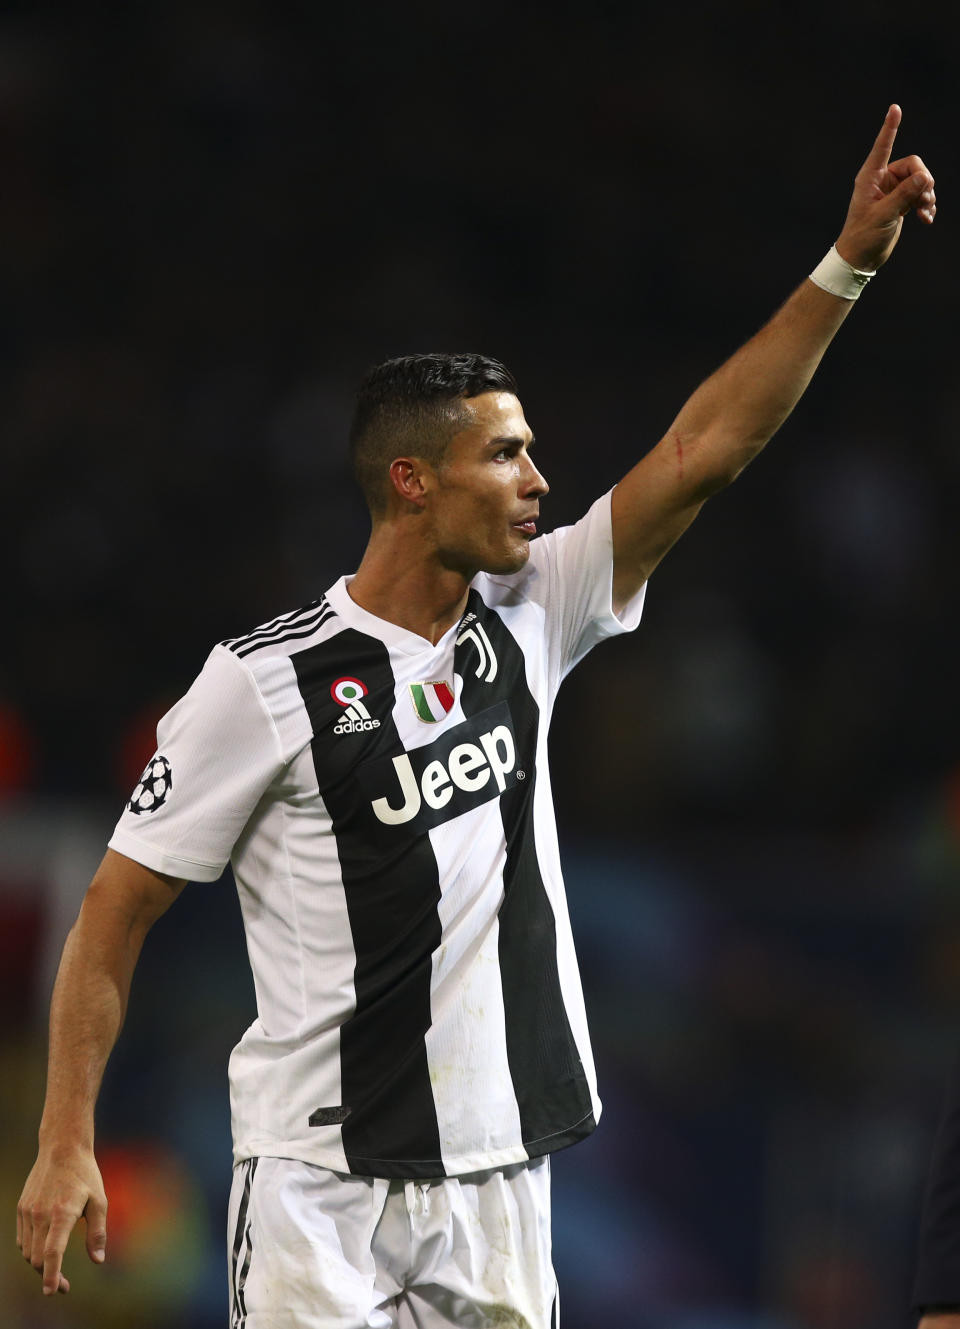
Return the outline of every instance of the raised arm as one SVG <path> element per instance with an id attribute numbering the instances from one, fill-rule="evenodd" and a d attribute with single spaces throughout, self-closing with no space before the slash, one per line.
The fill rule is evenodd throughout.
<path id="1" fill-rule="evenodd" d="M 69 1234 L 82 1214 L 86 1220 L 86 1248 L 92 1261 L 103 1262 L 106 1243 L 106 1199 L 94 1152 L 94 1109 L 106 1063 L 123 1023 L 134 968 L 147 930 L 177 896 L 184 883 L 156 873 L 109 849 L 89 888 L 78 917 L 66 941 L 52 997 L 46 1098 L 40 1127 L 38 1156 L 24 1187 L 17 1210 L 17 1244 L 27 1260 L 43 1275 L 43 1293 L 69 1292 L 69 1282 L 60 1269 Z"/>
<path id="2" fill-rule="evenodd" d="M 929 225 L 936 213 L 933 177 L 917 155 L 889 161 L 901 116 L 900 107 L 891 105 L 872 150 L 857 175 L 845 223 L 836 243 L 837 257 L 828 260 L 792 294 L 770 321 L 692 394 L 662 440 L 622 480 L 613 493 L 614 607 L 619 611 L 630 600 L 674 542 L 691 523 L 708 497 L 732 482 L 779 428 L 803 393 L 830 342 L 853 306 L 854 292 L 865 279 L 854 274 L 874 271 L 885 263 L 897 242 L 904 216 L 912 210 Z M 849 295 L 837 295 L 815 283 L 820 279 L 839 290 L 849 281 Z"/>

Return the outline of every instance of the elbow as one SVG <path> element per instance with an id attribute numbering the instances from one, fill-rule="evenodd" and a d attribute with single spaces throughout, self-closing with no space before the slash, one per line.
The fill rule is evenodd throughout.
<path id="1" fill-rule="evenodd" d="M 691 476 L 691 495 L 697 503 L 703 503 L 728 487 L 736 480 L 746 466 L 747 461 L 742 461 L 737 464 L 727 463 L 722 465 L 718 464 L 708 466 L 695 476 Z"/>
<path id="2" fill-rule="evenodd" d="M 767 436 L 752 438 L 739 437 L 734 440 L 720 441 L 714 445 L 703 448 L 699 456 L 700 463 L 696 475 L 691 477 L 694 482 L 697 497 L 703 501 L 729 487 L 760 452 L 767 442 Z"/>
<path id="3" fill-rule="evenodd" d="M 704 502 L 721 492 L 732 484 L 742 471 L 743 466 L 735 468 L 725 468 L 712 471 L 700 478 L 695 488 L 695 497 L 698 502 Z"/>

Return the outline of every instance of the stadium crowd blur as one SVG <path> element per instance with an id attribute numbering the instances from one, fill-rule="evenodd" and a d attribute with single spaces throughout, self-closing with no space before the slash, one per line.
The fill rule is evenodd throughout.
<path id="1" fill-rule="evenodd" d="M 5 648 L 0 659 L 0 989 L 3 999 L 0 1174 L 9 1223 L 32 1154 L 43 1084 L 43 1027 L 58 950 L 120 807 L 152 751 L 155 720 L 188 685 L 214 642 L 315 597 L 359 559 L 367 524 L 344 461 L 352 388 L 369 363 L 411 350 L 474 349 L 501 356 L 516 373 L 551 492 L 546 525 L 572 520 L 662 434 L 685 396 L 810 270 L 839 230 L 851 180 L 892 98 L 904 104 L 903 151 L 920 151 L 935 172 L 944 216 L 931 234 L 909 223 L 897 254 L 863 297 L 806 398 L 765 457 L 707 510 L 651 581 L 644 624 L 632 640 L 601 648 L 569 680 L 552 732 L 556 798 L 606 1114 L 593 1140 L 555 1159 L 556 1250 L 566 1329 L 893 1329 L 906 1324 L 920 1190 L 943 1081 L 960 1031 L 960 733 L 956 713 L 960 398 L 953 363 L 949 127 L 942 119 L 958 20 L 879 6 L 804 10 L 804 19 L 754 22 L 767 8 L 599 4 L 589 15 L 506 4 L 346 7 L 169 1 L 125 6 L 5 5 L 0 10 L 0 404 Z M 0 1263 L 4 1324 L 203 1329 L 225 1322 L 222 1240 L 230 1159 L 225 1056 L 253 1013 L 238 913 L 228 874 L 219 885 L 192 887 L 148 938 L 125 1031 L 104 1086 L 98 1138 L 112 1204 L 107 1267 L 91 1270 L 78 1242 L 67 1259 L 75 1292 L 51 1309 L 9 1239 Z M 817 21 L 829 22 L 837 51 L 823 53 Z"/>

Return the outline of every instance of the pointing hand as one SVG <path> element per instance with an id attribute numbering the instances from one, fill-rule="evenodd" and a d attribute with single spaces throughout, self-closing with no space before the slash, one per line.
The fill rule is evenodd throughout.
<path id="1" fill-rule="evenodd" d="M 891 162 L 890 158 L 902 115 L 900 107 L 894 103 L 889 108 L 872 149 L 857 175 L 845 223 L 835 245 L 841 256 L 857 269 L 876 270 L 887 260 L 898 240 L 904 215 L 914 210 L 922 223 L 932 224 L 936 214 L 936 201 L 933 176 L 918 155 L 911 155 Z"/>

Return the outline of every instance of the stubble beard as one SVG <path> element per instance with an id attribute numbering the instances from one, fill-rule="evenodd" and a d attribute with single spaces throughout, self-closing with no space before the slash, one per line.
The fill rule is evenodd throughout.
<path id="1" fill-rule="evenodd" d="M 441 562 L 448 570 L 458 572 L 468 583 L 479 573 L 496 576 L 505 576 L 517 573 L 523 569 L 529 560 L 529 539 L 523 534 L 514 531 L 515 540 L 510 541 L 508 545 L 495 550 L 482 548 L 473 550 L 450 548 L 441 555 Z"/>
<path id="2" fill-rule="evenodd" d="M 513 554 L 505 554 L 500 558 L 491 558 L 485 561 L 480 570 L 490 575 L 511 575 L 522 570 L 528 561 L 529 557 L 529 542 L 521 536 L 522 544 Z"/>

